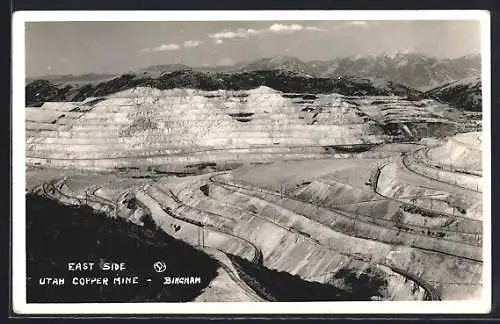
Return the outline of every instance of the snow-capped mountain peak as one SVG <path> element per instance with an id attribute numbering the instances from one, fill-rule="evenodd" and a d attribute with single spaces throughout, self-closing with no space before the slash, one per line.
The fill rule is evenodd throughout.
<path id="1" fill-rule="evenodd" d="M 396 51 L 387 53 L 383 53 L 384 56 L 391 59 L 395 59 L 410 54 L 410 51 L 407 49 L 401 49 Z"/>

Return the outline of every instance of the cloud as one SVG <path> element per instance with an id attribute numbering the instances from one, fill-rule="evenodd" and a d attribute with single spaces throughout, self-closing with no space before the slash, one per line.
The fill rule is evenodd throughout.
<path id="1" fill-rule="evenodd" d="M 151 52 L 166 51 L 170 51 L 179 50 L 181 47 L 177 44 L 163 44 L 157 47 L 141 49 L 139 52 Z"/>
<path id="2" fill-rule="evenodd" d="M 262 31 L 251 29 L 247 29 L 248 36 L 249 35 L 254 35 L 259 33 Z"/>
<path id="3" fill-rule="evenodd" d="M 343 29 L 349 27 L 357 27 L 366 28 L 371 26 L 369 25 L 375 25 L 375 23 L 364 21 L 346 21 L 348 22 L 343 22 L 343 23 L 332 28 L 334 30 L 338 30 Z"/>
<path id="4" fill-rule="evenodd" d="M 316 26 L 306 26 L 304 29 L 307 31 L 315 31 L 320 32 L 327 31 L 327 29 L 315 27 Z"/>
<path id="5" fill-rule="evenodd" d="M 368 26 L 368 22 L 364 21 L 351 21 L 347 23 L 347 25 L 354 26 L 360 26 L 364 27 Z"/>
<path id="6" fill-rule="evenodd" d="M 247 37 L 259 34 L 265 31 L 265 30 L 246 29 L 240 28 L 241 29 L 233 30 L 234 31 L 228 30 L 219 32 L 211 34 L 208 35 L 209 38 L 213 38 L 214 40 L 214 44 L 222 44 L 224 39 L 225 40 L 240 38 L 247 38 Z"/>
<path id="7" fill-rule="evenodd" d="M 292 24 L 288 25 L 284 24 L 273 24 L 267 29 L 271 32 L 276 33 L 294 33 L 300 31 L 311 31 L 320 32 L 327 31 L 327 29 L 321 28 L 314 26 L 305 26 L 297 24 Z"/>
<path id="8" fill-rule="evenodd" d="M 163 44 L 157 47 L 149 48 L 145 48 L 138 51 L 142 53 L 151 52 L 172 51 L 180 50 L 182 47 L 187 48 L 192 48 L 197 47 L 203 43 L 203 41 L 197 40 L 186 40 L 188 41 L 184 41 L 182 46 L 178 44 L 173 43 L 169 44 Z"/>
<path id="9" fill-rule="evenodd" d="M 230 31 L 226 31 L 228 32 L 221 32 L 213 34 L 209 34 L 208 37 L 218 39 L 229 39 L 233 38 L 238 37 L 238 34 L 234 32 Z"/>
<path id="10" fill-rule="evenodd" d="M 283 33 L 281 32 L 287 33 L 291 33 L 303 30 L 305 28 L 301 25 L 297 24 L 283 25 L 285 24 L 273 24 L 267 29 L 271 32 L 278 33 Z"/>
<path id="11" fill-rule="evenodd" d="M 316 31 L 314 32 L 326 31 L 326 29 L 320 28 L 313 26 L 305 26 L 298 24 L 283 24 L 275 23 L 267 28 L 261 29 L 248 29 L 240 28 L 236 30 L 228 30 L 222 31 L 208 35 L 208 37 L 214 39 L 214 44 L 222 44 L 224 40 L 242 38 L 246 38 L 260 34 L 271 33 L 277 34 L 281 33 L 285 33 L 290 34 L 301 31 Z"/>
<path id="12" fill-rule="evenodd" d="M 199 40 L 189 40 L 184 42 L 183 46 L 187 48 L 193 48 L 198 46 L 202 44 L 203 42 Z"/>
<path id="13" fill-rule="evenodd" d="M 225 31 L 212 34 L 209 34 L 208 37 L 216 39 L 226 39 L 239 38 L 243 38 L 260 33 L 262 31 L 251 29 L 243 29 L 241 28 L 234 31 Z"/>

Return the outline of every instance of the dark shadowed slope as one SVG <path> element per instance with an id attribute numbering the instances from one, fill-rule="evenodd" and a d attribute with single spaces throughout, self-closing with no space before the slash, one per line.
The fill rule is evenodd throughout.
<path id="1" fill-rule="evenodd" d="M 427 95 L 449 104 L 461 110 L 480 111 L 482 110 L 482 86 L 480 77 L 471 77 L 456 81 L 455 81 L 433 89 L 427 92 Z"/>
<path id="2" fill-rule="evenodd" d="M 457 80 L 473 76 L 479 75 L 481 66 L 480 54 L 474 53 L 457 58 L 441 59 L 417 53 L 412 53 L 404 50 L 394 53 L 385 53 L 378 55 L 360 55 L 321 61 L 320 60 L 305 62 L 291 56 L 283 55 L 262 58 L 251 62 L 242 62 L 231 65 L 221 66 L 204 66 L 192 67 L 181 64 L 166 64 L 154 65 L 144 68 L 127 72 L 124 74 L 131 74 L 141 78 L 151 78 L 156 79 L 168 73 L 186 71 L 221 73 L 229 73 L 265 71 L 284 71 L 296 76 L 322 78 L 334 78 L 351 76 L 368 77 L 375 77 L 396 82 L 423 91 Z M 30 83 L 38 79 L 49 81 L 53 83 L 62 83 L 86 85 L 92 83 L 101 83 L 119 75 L 90 73 L 81 75 L 51 75 L 34 78 L 28 78 L 25 82 Z"/>
<path id="3" fill-rule="evenodd" d="M 206 286 L 215 278 L 218 266 L 217 261 L 206 254 L 181 241 L 177 240 L 163 232 L 153 229 L 146 230 L 121 218 L 109 218 L 104 214 L 98 214 L 89 207 L 77 207 L 67 206 L 55 201 L 34 195 L 28 194 L 26 198 L 27 276 L 27 294 L 28 302 L 150 302 L 182 302 L 191 301 L 199 295 Z M 163 276 L 201 276 L 201 282 L 193 285 L 163 285 Z M 91 284 L 83 286 L 73 284 L 73 277 L 109 277 L 108 285 Z M 93 271 L 68 271 L 69 262 L 94 262 Z M 103 262 L 124 262 L 126 269 L 117 272 L 101 270 L 98 266 Z M 114 276 L 127 277 L 138 276 L 138 284 L 114 285 L 113 280 Z M 64 278 L 65 282 L 64 286 L 40 285 L 40 277 Z M 163 273 L 153 272 L 153 263 L 160 260 L 167 262 L 168 270 Z"/>
<path id="4" fill-rule="evenodd" d="M 287 93 L 338 93 L 346 95 L 393 95 L 415 97 L 422 96 L 421 92 L 394 82 L 373 78 L 346 77 L 330 78 L 310 77 L 292 72 L 280 70 L 227 73 L 198 72 L 190 70 L 182 70 L 171 72 L 157 73 L 153 74 L 147 71 L 137 74 L 125 74 L 104 82 L 81 85 L 69 84 L 55 84 L 45 80 L 35 80 L 26 86 L 26 106 L 38 106 L 47 101 L 81 101 L 89 97 L 105 96 L 116 92 L 134 88 L 139 86 L 156 88 L 161 90 L 177 88 L 191 88 L 203 90 L 247 90 L 265 86 Z"/>

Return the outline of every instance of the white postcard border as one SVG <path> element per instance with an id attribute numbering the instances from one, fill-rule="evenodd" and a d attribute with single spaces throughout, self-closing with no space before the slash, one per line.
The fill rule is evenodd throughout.
<path id="1" fill-rule="evenodd" d="M 14 312 L 20 314 L 276 314 L 443 314 L 488 313 L 491 309 L 491 148 L 490 140 L 491 132 L 491 81 L 490 16 L 487 10 L 423 10 L 381 11 L 295 11 L 22 11 L 13 13 L 12 44 L 12 59 L 13 63 L 12 76 L 13 83 L 12 96 L 13 100 L 12 113 L 12 198 L 12 303 Z M 38 304 L 26 303 L 25 182 L 25 93 L 25 22 L 36 21 L 220 21 L 254 20 L 263 21 L 267 20 L 278 21 L 294 20 L 298 21 L 319 20 L 481 20 L 481 28 L 483 124 L 483 175 L 484 183 L 483 200 L 484 204 L 483 265 L 483 293 L 480 300 L 468 301 L 379 301 L 357 302 L 233 302 L 145 303 L 84 303 Z"/>

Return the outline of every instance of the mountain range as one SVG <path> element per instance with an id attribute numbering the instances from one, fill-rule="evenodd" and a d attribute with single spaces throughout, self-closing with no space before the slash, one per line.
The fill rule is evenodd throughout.
<path id="1" fill-rule="evenodd" d="M 103 81 L 79 84 L 70 82 L 57 82 L 45 80 L 35 80 L 27 84 L 25 88 L 26 105 L 33 107 L 39 106 L 48 101 L 81 101 L 89 97 L 100 97 L 121 91 L 138 87 L 148 87 L 163 90 L 178 88 L 187 88 L 205 90 L 249 90 L 264 86 L 286 93 L 309 93 L 313 94 L 328 93 L 337 93 L 350 96 L 381 95 L 395 95 L 415 99 L 422 98 L 424 94 L 417 90 L 394 82 L 376 78 L 345 77 L 333 78 L 312 77 L 282 70 L 267 70 L 247 72 L 204 72 L 188 70 L 166 72 L 159 74 L 155 72 L 128 73 Z"/>
<path id="2" fill-rule="evenodd" d="M 394 53 L 386 53 L 375 55 L 359 55 L 323 61 L 313 61 L 305 62 L 294 57 L 285 55 L 263 58 L 250 62 L 237 63 L 233 65 L 193 67 L 181 64 L 175 64 L 155 65 L 145 68 L 127 72 L 127 74 L 140 74 L 146 77 L 158 77 L 164 73 L 190 70 L 200 72 L 224 72 L 229 73 L 280 70 L 306 77 L 335 78 L 346 76 L 367 77 L 374 77 L 393 81 L 421 91 L 426 91 L 444 84 L 466 78 L 479 76 L 481 69 L 480 54 L 474 53 L 457 58 L 441 59 L 407 51 L 401 51 Z M 78 76 L 70 75 L 38 77 L 37 79 L 42 79 L 55 82 L 77 82 L 84 83 L 107 80 L 116 76 L 109 74 L 91 74 Z M 34 81 L 31 77 L 27 82 Z"/>
<path id="3" fill-rule="evenodd" d="M 280 56 L 262 59 L 246 64 L 241 64 L 236 67 L 242 71 L 268 70 L 281 69 L 317 77 L 327 77 L 334 78 L 344 76 L 373 77 L 394 81 L 422 91 L 429 90 L 443 84 L 468 77 L 478 76 L 481 69 L 480 54 L 472 54 L 452 59 L 440 59 L 416 53 L 411 53 L 404 51 L 391 54 L 386 53 L 373 56 L 354 56 L 326 61 L 318 61 L 304 62 L 296 58 L 288 56 Z"/>

